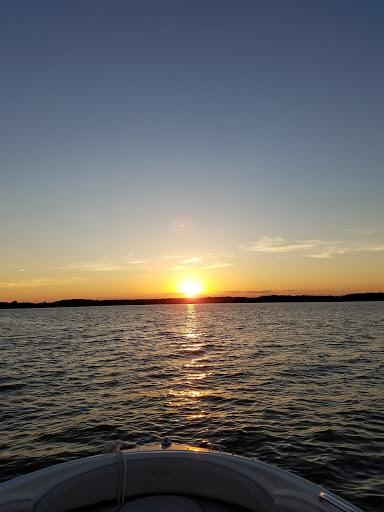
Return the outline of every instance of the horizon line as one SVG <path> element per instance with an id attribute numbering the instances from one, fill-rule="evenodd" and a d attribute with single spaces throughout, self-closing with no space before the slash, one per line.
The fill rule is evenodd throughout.
<path id="1" fill-rule="evenodd" d="M 273 294 L 254 296 L 233 296 L 229 295 L 221 296 L 172 297 L 149 298 L 111 299 L 96 299 L 82 298 L 60 299 L 49 302 L 45 301 L 39 302 L 20 301 L 14 300 L 9 302 L 5 301 L 0 301 L 0 308 L 35 307 L 59 307 L 97 306 L 120 305 L 140 305 L 173 304 L 235 303 L 276 302 L 324 302 L 349 301 L 358 300 L 365 301 L 384 300 L 384 291 L 379 292 L 354 292 L 340 295 L 326 294 Z"/>

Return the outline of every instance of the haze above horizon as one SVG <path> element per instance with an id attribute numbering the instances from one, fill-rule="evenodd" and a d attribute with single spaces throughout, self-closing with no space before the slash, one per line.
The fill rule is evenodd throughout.
<path id="1" fill-rule="evenodd" d="M 0 301 L 48 301 L 72 297 L 93 298 L 280 294 L 333 294 L 384 291 L 384 136 L 384 3 L 373 0 L 359 2 L 322 0 L 198 1 L 101 1 L 65 2 L 35 1 L 2 2 L 0 9 L 1 114 L 0 163 Z"/>

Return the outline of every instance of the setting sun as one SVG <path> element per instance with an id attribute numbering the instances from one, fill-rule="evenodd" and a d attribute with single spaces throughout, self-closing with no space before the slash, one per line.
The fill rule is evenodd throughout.
<path id="1" fill-rule="evenodd" d="M 194 297 L 201 293 L 203 289 L 203 286 L 200 280 L 196 279 L 189 279 L 182 281 L 179 286 L 179 289 L 181 293 L 188 297 Z"/>

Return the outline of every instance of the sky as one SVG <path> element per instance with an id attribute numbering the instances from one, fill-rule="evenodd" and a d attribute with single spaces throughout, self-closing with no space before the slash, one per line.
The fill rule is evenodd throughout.
<path id="1" fill-rule="evenodd" d="M 272 293 L 341 293 L 384 290 L 384 3 L 379 0 L 124 0 L 48 0 L 42 1 L 2 0 L 0 8 L 0 301 L 23 300 L 39 301 L 66 298 L 120 298 L 177 296 L 185 292 L 184 280 L 199 284 L 202 295 L 256 295 Z"/>

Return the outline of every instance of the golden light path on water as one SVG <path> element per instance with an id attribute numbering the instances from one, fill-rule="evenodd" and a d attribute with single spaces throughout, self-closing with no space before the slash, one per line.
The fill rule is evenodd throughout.
<path id="1" fill-rule="evenodd" d="M 211 372 L 203 371 L 204 365 L 204 356 L 206 343 L 203 339 L 203 333 L 196 312 L 196 304 L 187 304 L 185 312 L 185 325 L 180 332 L 182 339 L 180 343 L 180 350 L 184 355 L 183 359 L 175 361 L 175 386 L 168 391 L 169 400 L 165 403 L 173 407 L 183 408 L 187 411 L 186 418 L 191 421 L 198 420 L 205 418 L 208 414 L 206 408 L 201 401 L 202 397 L 209 395 L 212 392 L 206 387 L 204 379 L 209 376 Z"/>

